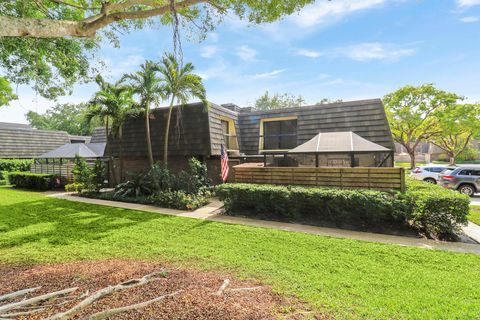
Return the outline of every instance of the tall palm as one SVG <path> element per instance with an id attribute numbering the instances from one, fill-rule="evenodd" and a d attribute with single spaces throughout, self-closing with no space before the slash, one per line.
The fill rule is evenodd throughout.
<path id="1" fill-rule="evenodd" d="M 152 104 L 158 104 L 162 97 L 162 91 L 161 80 L 157 75 L 158 65 L 152 61 L 147 61 L 141 66 L 141 70 L 131 74 L 124 75 L 121 81 L 127 81 L 132 90 L 132 92 L 140 97 L 139 106 L 143 111 L 145 116 L 146 144 L 147 143 L 148 156 L 150 167 L 153 168 L 154 164 L 153 156 L 150 133 L 150 122 L 149 124 L 150 111 Z"/>
<path id="2" fill-rule="evenodd" d="M 106 143 L 107 155 L 109 150 L 108 137 L 109 132 L 120 140 L 120 178 L 122 177 L 123 169 L 123 126 L 126 117 L 131 111 L 134 104 L 131 91 L 128 87 L 122 86 L 117 82 L 116 84 L 107 83 L 99 74 L 96 79 L 97 84 L 100 86 L 100 90 L 95 93 L 94 97 L 90 102 L 86 117 L 87 121 L 89 122 L 94 118 L 98 118 L 105 122 L 105 127 Z M 109 162 L 109 171 L 112 172 L 112 160 L 110 157 Z M 115 181 L 115 174 L 112 175 Z"/>
<path id="3" fill-rule="evenodd" d="M 169 110 L 165 132 L 165 136 L 163 158 L 163 163 L 165 167 L 167 167 L 168 155 L 168 146 L 170 125 L 172 112 L 175 101 L 181 105 L 186 104 L 190 99 L 195 98 L 200 99 L 204 106 L 208 108 L 208 102 L 206 96 L 206 91 L 200 76 L 193 73 L 194 67 L 192 63 L 188 63 L 181 67 L 174 54 L 166 53 L 163 57 L 159 66 L 159 71 L 162 76 L 163 88 L 163 98 L 170 101 Z"/>

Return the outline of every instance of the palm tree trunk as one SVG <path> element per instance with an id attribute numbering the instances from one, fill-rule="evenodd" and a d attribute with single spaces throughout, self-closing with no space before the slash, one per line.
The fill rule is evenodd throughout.
<path id="1" fill-rule="evenodd" d="M 172 111 L 173 109 L 174 97 L 173 95 L 170 104 L 165 133 L 164 151 L 163 154 L 163 164 L 165 168 L 167 167 L 168 157 L 168 147 L 169 135 L 169 131 L 171 120 Z"/>
<path id="2" fill-rule="evenodd" d="M 145 111 L 145 120 L 146 136 L 146 140 L 147 146 L 148 156 L 150 167 L 151 168 L 153 168 L 154 164 L 152 148 L 150 134 L 149 114 L 149 107 L 147 107 Z"/>
<path id="3" fill-rule="evenodd" d="M 124 166 L 124 162 L 123 143 L 123 126 L 122 124 L 119 128 L 118 137 L 119 135 L 120 145 L 120 176 L 119 174 L 120 179 L 120 183 L 123 182 L 124 175 L 123 174 Z"/>

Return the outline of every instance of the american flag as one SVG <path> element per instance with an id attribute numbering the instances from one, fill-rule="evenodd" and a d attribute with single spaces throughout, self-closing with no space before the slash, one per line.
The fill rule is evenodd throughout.
<path id="1" fill-rule="evenodd" d="M 224 183 L 228 179 L 229 169 L 228 163 L 229 161 L 227 152 L 223 144 L 221 146 L 221 177 Z"/>

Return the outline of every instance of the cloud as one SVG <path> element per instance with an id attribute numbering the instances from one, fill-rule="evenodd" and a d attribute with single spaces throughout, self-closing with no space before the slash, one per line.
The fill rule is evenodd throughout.
<path id="1" fill-rule="evenodd" d="M 205 58 L 211 58 L 217 54 L 219 50 L 220 49 L 216 46 L 212 45 L 205 45 L 207 46 L 203 46 L 200 51 L 200 56 L 204 57 Z"/>
<path id="2" fill-rule="evenodd" d="M 372 60 L 396 60 L 400 58 L 405 56 L 409 56 L 414 54 L 416 50 L 412 48 L 400 48 L 394 45 L 375 42 L 371 43 L 362 43 L 354 45 L 338 48 L 331 53 L 335 56 L 342 56 L 353 60 L 362 62 Z"/>
<path id="3" fill-rule="evenodd" d="M 253 49 L 246 45 L 241 45 L 243 46 L 239 47 L 237 52 L 236 53 L 242 60 L 247 61 L 254 61 L 257 55 L 257 51 Z"/>
<path id="4" fill-rule="evenodd" d="M 140 54 L 132 54 L 127 56 L 123 59 L 119 60 L 116 56 L 112 58 L 104 58 L 102 59 L 105 65 L 105 69 L 107 74 L 109 74 L 115 78 L 120 76 L 126 73 L 132 72 L 139 68 L 140 65 L 146 61 L 145 57 Z"/>
<path id="5" fill-rule="evenodd" d="M 474 6 L 480 5 L 480 0 L 457 0 L 457 6 L 461 8 L 466 8 Z"/>
<path id="6" fill-rule="evenodd" d="M 333 2 L 327 1 L 321 1 L 311 5 L 309 5 L 302 9 L 297 15 L 291 16 L 290 20 L 296 24 L 297 26 L 306 28 L 315 26 L 320 24 L 324 24 L 344 17 L 344 16 L 352 14 L 356 12 L 377 7 L 383 4 L 386 0 L 338 0 Z M 462 0 L 467 1 L 469 0 Z"/>
<path id="7" fill-rule="evenodd" d="M 276 76 L 286 71 L 286 69 L 277 69 L 270 72 L 262 73 L 258 73 L 252 76 L 253 79 L 266 79 L 264 78 L 270 79 L 278 77 Z"/>
<path id="8" fill-rule="evenodd" d="M 295 54 L 298 55 L 311 58 L 318 58 L 324 55 L 324 53 L 317 51 L 306 49 L 300 49 L 296 50 Z"/>
<path id="9" fill-rule="evenodd" d="M 480 18 L 479 17 L 471 16 L 465 16 L 467 17 L 463 17 L 459 19 L 461 22 L 466 23 L 472 23 L 479 22 L 480 20 Z"/>

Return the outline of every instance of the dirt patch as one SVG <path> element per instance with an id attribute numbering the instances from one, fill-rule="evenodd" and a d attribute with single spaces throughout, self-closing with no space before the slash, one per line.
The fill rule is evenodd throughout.
<path id="1" fill-rule="evenodd" d="M 146 301 L 181 290 L 178 294 L 150 304 L 140 309 L 120 313 L 108 319 L 286 319 L 327 319 L 315 314 L 305 305 L 292 298 L 286 298 L 272 292 L 269 287 L 255 282 L 235 279 L 231 275 L 218 273 L 168 267 L 159 263 L 124 260 L 105 260 L 107 261 L 80 262 L 50 265 L 39 265 L 31 267 L 0 265 L 0 296 L 18 290 L 40 286 L 42 287 L 36 291 L 9 301 L 0 301 L 0 306 L 13 302 L 51 292 L 73 287 L 79 287 L 73 293 L 26 307 L 9 311 L 10 313 L 30 311 L 43 307 L 42 311 L 18 317 L 18 319 L 42 319 L 67 310 L 73 307 L 86 297 L 103 288 L 116 285 L 130 279 L 139 278 L 156 271 L 167 270 L 162 276 L 146 284 L 113 292 L 97 300 L 72 318 L 83 319 L 95 313 L 108 309 L 121 307 Z M 216 294 L 224 282 L 229 278 L 229 284 L 221 294 Z M 256 289 L 234 290 L 240 288 L 252 288 Z"/>

